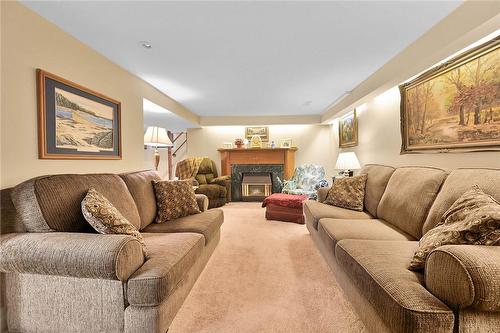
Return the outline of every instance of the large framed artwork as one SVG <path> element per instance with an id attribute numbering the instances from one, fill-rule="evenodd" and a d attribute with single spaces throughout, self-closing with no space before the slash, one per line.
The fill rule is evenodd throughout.
<path id="1" fill-rule="evenodd" d="M 256 135 L 260 137 L 262 142 L 268 142 L 269 140 L 269 128 L 267 127 L 246 127 L 245 130 L 245 138 L 250 141 L 254 135 Z"/>
<path id="2" fill-rule="evenodd" d="M 103 95 L 38 68 L 37 73 L 39 159 L 121 159 L 121 103 Z"/>
<path id="3" fill-rule="evenodd" d="M 352 112 L 340 118 L 339 123 L 339 147 L 343 148 L 356 146 L 358 143 L 358 129 L 356 109 Z"/>
<path id="4" fill-rule="evenodd" d="M 402 154 L 409 153 L 434 152 L 491 150 L 500 148 L 500 36 L 490 41 L 466 52 L 424 73 L 415 79 L 400 86 L 401 100 L 401 112 Z"/>

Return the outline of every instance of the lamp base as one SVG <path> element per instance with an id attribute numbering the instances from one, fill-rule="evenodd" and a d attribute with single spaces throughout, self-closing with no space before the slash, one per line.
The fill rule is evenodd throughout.
<path id="1" fill-rule="evenodd" d="M 353 177 L 354 171 L 352 170 L 346 169 L 342 171 L 339 173 L 345 177 Z"/>
<path id="2" fill-rule="evenodd" d="M 153 157 L 153 162 L 155 170 L 156 171 L 158 171 L 158 168 L 160 160 L 160 155 L 158 150 L 156 146 Z"/>

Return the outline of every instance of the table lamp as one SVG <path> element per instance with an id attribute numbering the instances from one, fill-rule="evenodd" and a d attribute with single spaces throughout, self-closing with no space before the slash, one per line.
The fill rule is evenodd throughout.
<path id="1" fill-rule="evenodd" d="M 353 152 L 341 152 L 338 156 L 336 164 L 336 169 L 342 170 L 340 173 L 346 177 L 350 177 L 353 176 L 353 169 L 360 169 L 361 167 L 357 158 L 356 154 Z"/>
<path id="2" fill-rule="evenodd" d="M 148 146 L 155 147 L 154 156 L 153 154 L 153 159 L 155 170 L 158 170 L 158 167 L 160 159 L 160 155 L 158 151 L 158 147 L 173 147 L 173 143 L 169 138 L 166 129 L 160 127 L 154 126 L 149 126 L 146 131 L 144 135 L 144 144 Z"/>

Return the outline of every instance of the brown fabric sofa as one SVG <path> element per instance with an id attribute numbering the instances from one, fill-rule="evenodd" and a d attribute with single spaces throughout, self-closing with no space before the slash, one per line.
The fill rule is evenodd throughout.
<path id="1" fill-rule="evenodd" d="M 0 239 L 0 270 L 3 276 L 2 305 L 7 305 L 7 322 L 10 332 L 165 332 L 212 254 L 220 239 L 220 227 L 223 222 L 223 213 L 220 209 L 207 210 L 208 200 L 205 195 L 197 195 L 198 204 L 202 213 L 161 224 L 153 223 L 156 213 L 156 202 L 151 180 L 160 179 L 154 171 L 144 171 L 117 175 L 109 174 L 59 175 L 39 177 L 25 182 L 11 189 L 2 190 L 2 235 Z M 108 198 L 130 222 L 137 226 L 143 234 L 150 257 L 145 261 L 139 241 L 126 235 L 103 235 L 93 232 L 81 214 L 80 203 L 89 187 L 94 187 Z"/>
<path id="2" fill-rule="evenodd" d="M 314 241 L 329 265 L 346 295 L 370 331 L 377 332 L 498 332 L 500 325 L 500 246 L 488 246 L 449 245 L 440 247 L 431 253 L 424 272 L 414 272 L 407 269 L 420 238 L 439 222 L 440 218 L 458 197 L 474 184 L 478 184 L 484 191 L 500 201 L 500 169 L 459 169 L 448 171 L 436 168 L 420 167 L 404 167 L 396 168 L 379 165 L 367 165 L 359 173 L 368 174 L 364 206 L 366 211 L 357 212 L 322 204 L 330 188 L 320 188 L 317 201 L 306 201 L 304 207 L 307 227 Z"/>
<path id="3" fill-rule="evenodd" d="M 231 200 L 231 180 L 230 176 L 218 176 L 217 168 L 214 161 L 208 158 L 204 158 L 201 163 L 195 177 L 198 187 L 196 190 L 196 194 L 203 194 L 207 196 L 209 200 L 209 208 L 221 207 Z"/>

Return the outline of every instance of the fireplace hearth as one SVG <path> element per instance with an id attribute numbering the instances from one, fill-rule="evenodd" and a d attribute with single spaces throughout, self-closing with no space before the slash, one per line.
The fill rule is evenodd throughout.
<path id="1" fill-rule="evenodd" d="M 251 173 L 243 173 L 241 188 L 242 198 L 243 201 L 262 201 L 268 196 L 272 193 L 272 186 L 271 173 Z"/>

